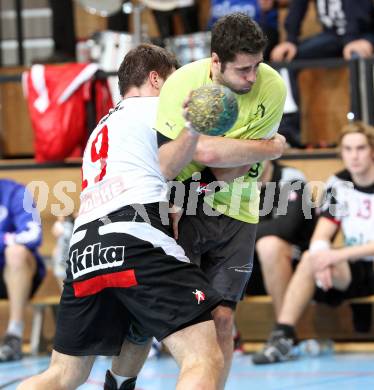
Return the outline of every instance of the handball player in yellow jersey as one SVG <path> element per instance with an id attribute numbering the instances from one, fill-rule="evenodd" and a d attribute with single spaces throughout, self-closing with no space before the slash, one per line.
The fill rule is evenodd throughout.
<path id="1" fill-rule="evenodd" d="M 222 374 L 222 386 L 226 380 L 231 364 L 233 349 L 232 331 L 236 304 L 241 299 L 252 270 L 252 261 L 259 210 L 259 198 L 256 180 L 261 172 L 263 160 L 278 158 L 283 152 L 286 140 L 276 133 L 282 116 L 286 93 L 285 85 L 278 73 L 263 62 L 263 51 L 266 46 L 266 38 L 258 25 L 244 14 L 235 13 L 219 19 L 212 29 L 211 57 L 185 65 L 172 74 L 166 81 L 161 91 L 156 125 L 159 147 L 176 138 L 186 125 L 181 106 L 190 91 L 204 85 L 215 83 L 222 84 L 236 93 L 239 109 L 238 119 L 232 128 L 222 137 L 200 136 L 193 161 L 182 170 L 175 179 L 185 184 L 184 212 L 178 226 L 178 239 L 190 260 L 200 265 L 213 285 L 226 300 L 213 313 L 217 330 L 219 343 L 225 357 L 225 368 Z"/>

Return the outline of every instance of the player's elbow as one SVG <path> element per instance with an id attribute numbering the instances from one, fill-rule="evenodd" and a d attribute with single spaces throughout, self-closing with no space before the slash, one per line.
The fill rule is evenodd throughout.
<path id="1" fill-rule="evenodd" d="M 198 144 L 194 156 L 194 160 L 197 162 L 206 166 L 210 166 L 219 162 L 219 157 L 216 151 L 212 148 L 208 146 L 209 147 L 203 147 Z"/>
<path id="2" fill-rule="evenodd" d="M 178 172 L 177 172 L 173 169 L 172 169 L 170 164 L 163 164 L 161 161 L 160 164 L 160 169 L 163 176 L 166 180 L 172 180 L 177 176 Z"/>
<path id="3" fill-rule="evenodd" d="M 272 151 L 269 155 L 267 159 L 270 160 L 276 160 L 280 158 L 282 155 L 284 153 L 278 150 L 273 150 L 275 151 Z"/>
<path id="4" fill-rule="evenodd" d="M 272 139 L 267 141 L 270 143 L 269 157 L 266 159 L 272 160 L 280 158 L 284 152 L 287 146 L 286 141 L 286 140 L 283 136 L 279 135 L 278 135 Z"/>

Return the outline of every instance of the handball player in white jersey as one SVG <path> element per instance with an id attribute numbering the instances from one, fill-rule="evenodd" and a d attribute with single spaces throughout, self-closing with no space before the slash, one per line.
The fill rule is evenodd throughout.
<path id="1" fill-rule="evenodd" d="M 217 343 L 215 328 L 210 312 L 222 301 L 198 267 L 190 263 L 183 250 L 176 244 L 169 224 L 166 179 L 175 177 L 184 166 L 191 161 L 199 136 L 194 130 L 185 129 L 175 140 L 164 145 L 158 150 L 156 133 L 152 128 L 155 120 L 159 91 L 166 79 L 176 67 L 175 58 L 165 50 L 156 46 L 144 44 L 130 51 L 125 57 L 118 72 L 120 93 L 123 99 L 108 115 L 101 120 L 89 138 L 83 157 L 81 204 L 70 245 L 67 273 L 58 314 L 56 333 L 50 367 L 46 371 L 23 382 L 18 389 L 75 389 L 86 381 L 97 355 L 116 356 L 124 349 L 130 357 L 126 362 L 113 358 L 112 371 L 107 372 L 104 389 L 135 389 L 135 381 L 147 352 L 143 344 L 153 336 L 163 341 L 181 368 L 177 389 L 216 389 L 220 372 L 223 367 L 223 358 Z M 119 377 L 120 365 L 125 363 L 128 377 Z"/>

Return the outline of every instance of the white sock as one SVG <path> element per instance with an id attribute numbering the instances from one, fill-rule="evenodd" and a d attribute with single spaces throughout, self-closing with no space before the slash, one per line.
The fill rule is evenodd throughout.
<path id="1" fill-rule="evenodd" d="M 132 377 L 126 377 L 115 374 L 111 369 L 110 371 L 112 375 L 115 379 L 117 383 L 117 387 L 119 388 L 122 384 L 122 383 L 131 378 L 134 378 Z"/>
<path id="2" fill-rule="evenodd" d="M 7 331 L 6 332 L 7 334 L 11 334 L 16 336 L 22 338 L 23 334 L 24 326 L 24 322 L 22 321 L 17 321 L 11 320 L 8 325 Z"/>

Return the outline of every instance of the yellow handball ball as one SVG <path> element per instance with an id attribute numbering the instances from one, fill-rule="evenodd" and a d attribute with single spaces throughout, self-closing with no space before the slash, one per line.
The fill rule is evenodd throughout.
<path id="1" fill-rule="evenodd" d="M 187 106 L 186 118 L 197 132 L 207 135 L 216 136 L 222 135 L 232 127 L 236 121 L 238 116 L 238 106 L 236 96 L 229 88 L 216 84 L 209 84 L 196 89 L 191 92 L 189 102 Z"/>

